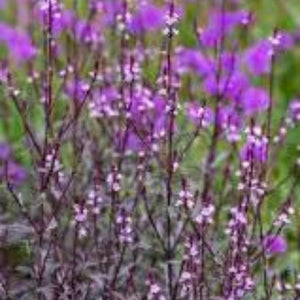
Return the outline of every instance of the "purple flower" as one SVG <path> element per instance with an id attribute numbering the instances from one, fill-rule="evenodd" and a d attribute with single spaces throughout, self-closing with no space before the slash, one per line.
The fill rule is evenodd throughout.
<path id="1" fill-rule="evenodd" d="M 212 96 L 215 96 L 221 93 L 224 88 L 225 80 L 221 79 L 217 83 L 217 79 L 215 74 L 212 74 L 205 79 L 203 83 L 203 88 L 206 93 Z"/>
<path id="2" fill-rule="evenodd" d="M 222 88 L 221 93 L 228 99 L 237 102 L 239 101 L 243 92 L 248 88 L 249 84 L 249 82 L 246 76 L 242 73 L 239 72 L 235 72 L 231 74 L 230 73 L 222 78 L 221 81 L 221 86 Z"/>
<path id="3" fill-rule="evenodd" d="M 289 33 L 279 32 L 275 36 L 268 39 L 260 40 L 255 44 L 245 51 L 244 56 L 244 61 L 249 71 L 254 75 L 259 75 L 264 74 L 270 72 L 271 64 L 271 58 L 274 51 L 288 49 L 292 47 L 294 42 L 292 37 Z"/>
<path id="4" fill-rule="evenodd" d="M 100 38 L 100 34 L 95 28 L 92 24 L 90 24 L 85 20 L 77 20 L 76 23 L 76 38 L 77 40 L 82 42 L 91 43 L 95 44 L 101 40 Z"/>
<path id="5" fill-rule="evenodd" d="M 263 245 L 268 254 L 281 254 L 287 251 L 287 244 L 285 239 L 281 236 L 277 235 L 269 235 L 265 237 L 263 241 Z"/>
<path id="6" fill-rule="evenodd" d="M 10 39 L 12 35 L 13 29 L 12 27 L 5 23 L 0 23 L 0 29 L 1 33 L 0 37 L 0 41 L 6 43 Z"/>
<path id="7" fill-rule="evenodd" d="M 143 142 L 139 136 L 138 136 L 133 132 L 131 132 L 128 137 L 127 141 L 126 148 L 131 150 L 134 151 L 141 151 L 139 150 L 143 149 Z"/>
<path id="8" fill-rule="evenodd" d="M 226 12 L 224 13 L 219 11 L 209 14 L 210 18 L 206 27 L 206 28 L 199 30 L 199 38 L 202 44 L 207 47 L 214 47 L 225 35 L 230 33 L 236 26 L 240 25 L 244 25 L 248 24 L 250 20 L 250 16 L 249 12 L 241 10 L 242 11 L 238 11 Z"/>
<path id="9" fill-rule="evenodd" d="M 267 139 L 263 136 L 257 136 L 251 135 L 248 139 L 247 141 L 242 148 L 240 152 L 240 157 L 241 161 L 252 161 L 265 162 L 267 157 Z"/>
<path id="10" fill-rule="evenodd" d="M 218 112 L 217 119 L 217 124 L 222 131 L 228 142 L 236 142 L 240 140 L 242 131 L 243 120 L 236 109 L 232 106 L 230 105 L 226 105 L 228 106 L 221 106 Z"/>
<path id="11" fill-rule="evenodd" d="M 60 16 L 54 21 L 53 30 L 54 32 L 59 33 L 64 30 L 71 27 L 74 21 L 74 15 L 72 11 L 68 10 L 63 10 L 62 12 L 61 10 Z"/>
<path id="12" fill-rule="evenodd" d="M 192 49 L 184 48 L 179 50 L 177 56 L 177 60 L 178 68 L 179 68 L 184 71 L 191 71 L 201 76 L 202 76 L 206 75 L 214 70 L 213 62 L 209 59 L 204 56 L 201 52 L 195 49 Z"/>
<path id="13" fill-rule="evenodd" d="M 0 178 L 4 179 L 8 178 L 7 179 L 11 184 L 19 186 L 20 185 L 25 181 L 26 177 L 26 171 L 20 166 L 17 163 L 10 161 L 7 164 L 7 165 L 1 167 L 0 170 Z"/>
<path id="14" fill-rule="evenodd" d="M 160 135 L 161 132 L 165 130 L 165 126 L 167 117 L 165 112 L 166 112 L 166 100 L 160 97 L 155 97 L 153 100 L 154 109 L 153 109 L 152 113 L 148 114 L 147 118 L 148 120 L 148 126 L 153 127 L 154 134 L 159 135 Z"/>
<path id="15" fill-rule="evenodd" d="M 207 27 L 207 28 L 199 30 L 199 39 L 202 44 L 206 47 L 214 47 L 218 42 L 220 38 L 220 34 L 215 28 L 211 27 Z"/>
<path id="16" fill-rule="evenodd" d="M 220 68 L 222 72 L 230 73 L 234 73 L 235 71 L 239 69 L 240 61 L 238 55 L 234 53 L 230 52 L 226 52 L 224 51 L 221 55 L 221 66 Z M 219 61 L 215 62 L 215 70 L 217 71 L 218 69 Z"/>
<path id="17" fill-rule="evenodd" d="M 0 0 L 0 9 L 4 9 L 7 3 L 7 0 Z"/>
<path id="18" fill-rule="evenodd" d="M 115 106 L 116 100 L 120 99 L 119 98 L 119 94 L 116 88 L 107 86 L 109 87 L 102 88 L 100 91 L 99 89 L 95 90 L 92 94 L 93 98 L 89 105 L 90 110 L 92 118 L 93 117 L 109 117 L 107 118 L 116 117 L 118 114 L 118 110 L 116 110 L 116 104 Z"/>
<path id="19" fill-rule="evenodd" d="M 99 4 L 99 7 L 102 7 L 103 9 L 103 20 L 105 25 L 112 25 L 115 21 L 116 16 L 121 13 L 122 9 L 122 1 L 118 0 L 110 1 L 112 0 L 104 0 L 103 2 L 102 0 L 101 6 Z"/>
<path id="20" fill-rule="evenodd" d="M 247 77 L 243 74 L 239 72 L 236 72 L 232 74 L 227 74 L 223 76 L 217 82 L 217 77 L 215 73 L 207 77 L 203 84 L 203 88 L 206 93 L 212 96 L 216 96 L 218 94 L 227 99 L 237 101 L 240 99 L 242 93 L 248 86 L 248 81 Z"/>
<path id="21" fill-rule="evenodd" d="M 243 94 L 241 100 L 241 105 L 244 112 L 244 113 L 248 115 L 262 111 L 268 108 L 270 101 L 269 97 L 267 93 L 264 89 L 253 87 L 249 87 Z"/>
<path id="22" fill-rule="evenodd" d="M 10 50 L 10 54 L 14 57 L 17 62 L 20 62 L 27 61 L 33 58 L 37 53 L 37 49 L 33 46 L 29 37 L 29 36 L 23 33 L 16 31 L 15 31 L 11 39 L 8 43 L 8 46 Z"/>
<path id="23" fill-rule="evenodd" d="M 153 31 L 162 28 L 164 24 L 164 11 L 163 9 L 158 7 L 151 4 L 142 4 L 133 16 L 131 21 L 129 25 L 129 30 L 135 33 L 141 33 L 147 31 Z"/>
<path id="24" fill-rule="evenodd" d="M 167 116 L 166 111 L 166 100 L 158 96 L 154 97 L 150 95 L 141 97 L 141 95 L 136 95 L 133 101 L 131 108 L 131 117 L 134 122 L 135 128 L 139 131 L 137 132 L 134 130 L 129 137 L 128 146 L 131 150 L 147 146 L 148 147 L 154 139 L 158 141 L 165 136 Z"/>
<path id="25" fill-rule="evenodd" d="M 289 111 L 290 117 L 294 120 L 298 122 L 300 122 L 300 100 L 298 99 L 296 99 L 292 101 L 291 102 L 289 106 Z"/>
<path id="26" fill-rule="evenodd" d="M 83 81 L 79 81 L 77 82 L 73 81 L 69 81 L 66 86 L 65 93 L 66 91 L 66 94 L 70 99 L 75 100 L 80 102 L 85 100 L 88 90 L 89 92 L 90 87 L 91 86 L 87 83 Z"/>
<path id="27" fill-rule="evenodd" d="M 268 73 L 270 71 L 271 55 L 271 49 L 272 49 L 271 45 L 268 41 L 264 40 L 258 42 L 247 50 L 244 54 L 244 60 L 247 67 L 250 72 L 254 75 L 260 75 L 264 73 Z"/>
<path id="28" fill-rule="evenodd" d="M 225 106 L 220 108 L 218 116 L 218 124 L 219 124 L 221 128 L 226 129 L 230 127 L 235 127 L 237 128 L 241 126 L 242 122 L 241 118 L 239 116 L 234 108 L 230 106 Z"/>
<path id="29" fill-rule="evenodd" d="M 71 29 L 75 21 L 75 17 L 73 12 L 70 10 L 63 9 L 58 12 L 52 12 L 52 33 L 56 36 L 60 35 L 64 30 Z M 46 20 L 48 20 L 48 10 L 43 9 L 39 8 L 35 13 L 39 22 L 43 25 Z"/>
<path id="30" fill-rule="evenodd" d="M 139 151 L 145 151 L 149 150 L 151 146 L 151 142 L 148 136 L 134 131 L 136 130 L 132 129 L 125 134 L 123 131 L 122 134 L 117 135 L 118 139 L 115 141 L 117 145 L 121 143 L 121 142 L 125 142 L 125 149 L 128 151 L 134 151 L 132 152 L 136 153 Z"/>
<path id="31" fill-rule="evenodd" d="M 68 29 L 71 29 L 75 21 L 75 18 L 73 12 L 69 10 L 64 10 L 60 12 L 59 16 L 53 19 L 52 29 L 53 33 L 53 34 L 58 35 L 62 32 Z"/>
<path id="32" fill-rule="evenodd" d="M 5 161 L 10 157 L 11 151 L 10 147 L 7 143 L 3 142 L 0 142 L 0 161 Z"/>
<path id="33" fill-rule="evenodd" d="M 194 102 L 187 102 L 185 107 L 186 111 L 186 115 L 189 120 L 196 126 L 200 125 L 205 127 L 205 126 L 209 125 L 212 121 L 213 117 L 211 109 L 207 107 L 203 107 L 198 104 L 199 103 L 192 101 Z"/>
<path id="34" fill-rule="evenodd" d="M 17 62 L 22 62 L 27 61 L 33 58 L 37 53 L 37 49 L 33 45 L 30 38 L 27 34 L 16 29 L 4 23 L 0 23 L 0 28 L 1 34 L 0 41 L 4 43 L 7 47 L 11 56 Z"/>
<path id="35" fill-rule="evenodd" d="M 279 32 L 279 37 L 280 45 L 279 45 L 281 49 L 287 50 L 293 47 L 294 45 L 294 38 L 290 33 L 286 32 Z"/>
<path id="36" fill-rule="evenodd" d="M 95 30 L 100 28 L 99 24 L 94 25 L 83 19 L 77 19 L 73 12 L 70 10 L 62 10 L 58 12 L 53 12 L 52 27 L 52 32 L 55 36 L 59 36 L 63 31 L 67 31 L 73 34 L 75 29 L 75 38 L 80 41 L 87 42 L 98 42 L 99 38 L 99 30 Z M 41 9 L 37 11 L 37 18 L 42 25 L 48 18 L 48 10 L 43 10 Z"/>

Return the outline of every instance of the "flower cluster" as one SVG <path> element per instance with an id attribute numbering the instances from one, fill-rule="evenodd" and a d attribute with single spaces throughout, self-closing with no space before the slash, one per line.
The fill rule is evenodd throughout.
<path id="1" fill-rule="evenodd" d="M 120 213 L 116 216 L 116 222 L 118 229 L 117 228 L 118 231 L 119 239 L 121 243 L 132 243 L 133 241 L 133 237 L 132 220 L 131 218 L 124 209 L 121 209 Z"/>

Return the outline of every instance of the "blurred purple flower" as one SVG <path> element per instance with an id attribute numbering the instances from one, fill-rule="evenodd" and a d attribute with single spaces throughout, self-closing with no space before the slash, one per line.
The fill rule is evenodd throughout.
<path id="1" fill-rule="evenodd" d="M 68 97 L 73 100 L 79 101 L 80 102 L 85 100 L 88 90 L 89 92 L 90 86 L 88 83 L 78 80 L 80 81 L 69 81 L 66 86 L 65 92 Z"/>
<path id="2" fill-rule="evenodd" d="M 217 82 L 217 77 L 215 73 L 211 75 L 206 78 L 203 84 L 203 88 L 206 93 L 212 96 L 216 96 L 218 94 L 227 99 L 237 101 L 239 100 L 243 91 L 248 88 L 249 83 L 247 77 L 243 74 L 239 72 L 236 72 L 232 74 L 228 74 L 223 76 Z"/>
<path id="3" fill-rule="evenodd" d="M 189 120 L 196 126 L 200 125 L 205 127 L 211 123 L 213 119 L 213 115 L 211 109 L 207 107 L 200 106 L 197 102 L 193 101 L 194 102 L 187 102 L 185 106 L 186 115 L 188 119 Z"/>
<path id="4" fill-rule="evenodd" d="M 96 89 L 92 94 L 92 100 L 89 105 L 90 110 L 92 118 L 93 117 L 116 117 L 118 114 L 118 110 L 116 110 L 116 104 L 115 106 L 116 100 L 120 99 L 118 91 L 115 87 L 108 86 L 101 89 Z"/>
<path id="5" fill-rule="evenodd" d="M 104 0 L 101 2 L 99 2 L 99 8 L 101 7 L 103 11 L 103 16 L 102 14 L 104 26 L 105 25 L 112 25 L 115 21 L 116 16 L 122 12 L 122 1 L 118 0 L 113 0 L 115 1 L 109 0 Z"/>
<path id="6" fill-rule="evenodd" d="M 222 72 L 230 73 L 234 73 L 235 72 L 239 69 L 240 65 L 240 60 L 237 54 L 235 53 L 223 51 L 225 52 L 221 53 L 221 65 L 219 68 L 220 68 Z M 215 70 L 218 70 L 219 60 L 215 64 Z"/>
<path id="7" fill-rule="evenodd" d="M 249 71 L 254 75 L 259 75 L 270 72 L 271 64 L 271 57 L 275 50 L 284 50 L 288 49 L 292 47 L 294 43 L 292 36 L 290 34 L 283 32 L 279 32 L 274 37 L 267 39 L 261 40 L 256 43 L 244 52 L 244 61 Z"/>
<path id="8" fill-rule="evenodd" d="M 17 62 L 22 62 L 27 61 L 33 58 L 37 53 L 37 49 L 33 45 L 29 36 L 29 35 L 4 23 L 0 23 L 0 32 L 1 30 L 0 42 L 3 42 L 7 47 L 12 58 Z"/>
<path id="9" fill-rule="evenodd" d="M 220 38 L 220 34 L 215 28 L 211 27 L 207 27 L 207 28 L 199 30 L 199 39 L 203 46 L 204 45 L 206 47 L 213 47 L 216 45 Z"/>
<path id="10" fill-rule="evenodd" d="M 147 138 L 147 136 L 139 135 L 135 132 L 132 130 L 130 130 L 127 134 L 126 138 L 125 139 L 125 134 L 121 135 L 117 141 L 118 142 L 120 142 L 120 139 L 121 138 L 124 140 L 121 140 L 125 142 L 125 149 L 131 151 L 137 152 L 139 151 L 146 150 L 151 144 Z"/>
<path id="11" fill-rule="evenodd" d="M 240 154 L 241 154 L 241 160 L 244 161 L 248 161 L 255 160 L 261 162 L 265 162 L 266 160 L 266 145 L 262 144 L 261 145 L 257 145 L 252 143 L 246 143 L 243 147 Z"/>
<path id="12" fill-rule="evenodd" d="M 10 147 L 7 143 L 3 142 L 0 142 L 0 161 L 5 161 L 10 157 L 11 151 Z"/>
<path id="13" fill-rule="evenodd" d="M 0 32 L 1 30 L 0 41 L 2 42 L 6 42 L 4 43 L 8 42 L 8 41 L 11 37 L 12 36 L 13 28 L 7 24 L 2 22 L 0 22 Z"/>
<path id="14" fill-rule="evenodd" d="M 292 119 L 298 122 L 300 122 L 300 100 L 298 99 L 294 99 L 296 100 L 291 101 L 289 107 L 289 114 Z"/>
<path id="15" fill-rule="evenodd" d="M 241 123 L 242 125 L 242 120 L 232 106 L 224 106 L 220 108 L 218 116 L 218 124 L 219 124 L 221 128 L 226 129 L 232 126 L 236 127 L 240 127 Z"/>
<path id="16" fill-rule="evenodd" d="M 263 241 L 263 245 L 268 254 L 281 254 L 287 251 L 287 244 L 285 239 L 281 236 L 277 235 L 269 235 L 265 237 Z"/>
<path id="17" fill-rule="evenodd" d="M 165 14 L 163 9 L 151 4 L 142 4 L 133 16 L 130 23 L 129 24 L 129 30 L 132 32 L 140 34 L 140 33 L 144 32 L 157 30 L 163 27 L 164 23 L 164 16 Z"/>
<path id="18" fill-rule="evenodd" d="M 69 10 L 63 10 L 62 12 L 61 10 L 60 16 L 55 19 L 54 18 L 53 31 L 54 33 L 58 34 L 67 29 L 72 27 L 72 26 L 75 21 L 74 19 L 75 19 L 73 12 Z"/>
<path id="19" fill-rule="evenodd" d="M 201 76 L 207 75 L 208 74 L 214 70 L 213 62 L 209 59 L 204 56 L 201 52 L 195 49 L 194 49 L 183 48 L 178 51 L 177 56 L 177 60 L 178 68 L 182 70 L 183 71 L 192 71 Z"/>
<path id="20" fill-rule="evenodd" d="M 159 136 L 161 132 L 165 130 L 166 121 L 167 117 L 166 110 L 167 103 L 164 98 L 159 97 L 155 97 L 153 100 L 154 108 L 152 112 L 153 113 L 148 114 L 147 119 L 148 117 L 148 126 L 153 127 L 154 134 Z"/>
<path id="21" fill-rule="evenodd" d="M 52 34 L 56 36 L 60 35 L 64 30 L 71 29 L 75 21 L 76 21 L 74 13 L 70 10 L 62 9 L 58 12 L 53 12 L 52 25 Z M 44 24 L 44 22 L 48 20 L 48 10 L 43 9 L 39 8 L 35 13 L 36 16 L 40 24 Z"/>
<path id="22" fill-rule="evenodd" d="M 218 80 L 220 81 L 218 82 L 215 74 L 212 74 L 205 79 L 203 83 L 203 88 L 205 92 L 211 96 L 215 96 L 221 93 L 224 88 L 224 87 L 226 80 L 222 79 Z"/>
<path id="23" fill-rule="evenodd" d="M 134 131 L 131 135 L 129 141 L 130 142 L 129 147 L 135 147 L 143 148 L 151 146 L 154 139 L 157 141 L 165 135 L 166 131 L 166 122 L 167 118 L 166 109 L 166 102 L 164 98 L 157 96 L 152 99 L 150 94 L 148 99 L 143 99 L 143 97 L 137 97 L 132 104 L 131 111 L 131 115 L 139 134 Z"/>
<path id="24" fill-rule="evenodd" d="M 99 42 L 100 38 L 100 34 L 95 28 L 92 24 L 90 24 L 85 20 L 77 20 L 76 23 L 76 39 L 79 41 L 89 43 L 95 43 Z"/>
<path id="25" fill-rule="evenodd" d="M 223 82 L 221 84 L 222 89 L 221 91 L 224 96 L 228 99 L 237 102 L 240 100 L 242 94 L 249 86 L 249 82 L 247 78 L 243 73 L 239 72 L 235 72 L 231 74 L 229 74 L 223 78 L 222 79 Z"/>
<path id="26" fill-rule="evenodd" d="M 263 89 L 261 88 L 251 87 L 244 91 L 244 92 L 241 99 L 241 105 L 245 114 L 249 115 L 255 113 L 257 113 L 266 109 L 267 109 L 270 102 L 269 96 L 268 96 L 267 92 Z"/>
<path id="27" fill-rule="evenodd" d="M 220 108 L 218 115 L 217 122 L 219 127 L 224 131 L 226 138 L 228 142 L 236 142 L 240 140 L 241 138 L 242 127 L 243 121 L 239 114 L 237 112 L 235 108 L 231 106 L 225 106 Z"/>
<path id="28" fill-rule="evenodd" d="M 25 181 L 26 177 L 26 173 L 25 169 L 20 166 L 17 163 L 10 161 L 7 164 L 7 165 L 1 167 L 0 170 L 0 179 L 1 177 L 4 181 L 7 177 L 7 179 L 11 184 L 19 186 L 20 185 Z"/>
<path id="29" fill-rule="evenodd" d="M 0 9 L 4 9 L 7 3 L 7 0 L 0 0 Z"/>
<path id="30" fill-rule="evenodd" d="M 76 18 L 75 14 L 70 10 L 60 10 L 59 12 L 53 13 L 52 26 L 52 32 L 55 36 L 59 36 L 63 31 L 68 31 L 69 33 L 74 35 L 74 29 L 75 31 L 75 37 L 78 41 L 89 42 L 98 42 L 99 38 L 99 29 L 102 27 L 97 23 L 94 27 L 94 24 L 90 23 L 86 20 Z M 39 9 L 37 12 L 37 17 L 40 23 L 43 24 L 45 20 L 48 20 L 48 10 Z"/>
<path id="31" fill-rule="evenodd" d="M 265 137 L 256 137 L 251 140 L 247 140 L 247 141 L 242 148 L 240 152 L 240 157 L 241 161 L 252 161 L 252 160 L 260 162 L 265 162 L 267 157 L 267 141 Z"/>
<path id="32" fill-rule="evenodd" d="M 230 33 L 236 26 L 248 24 L 250 20 L 250 16 L 249 11 L 239 10 L 237 11 L 232 11 L 226 12 L 216 11 L 209 14 L 210 17 L 207 26 L 199 31 L 199 38 L 202 44 L 207 47 L 214 47 L 225 35 Z"/>
<path id="33" fill-rule="evenodd" d="M 10 54 L 14 57 L 17 62 L 20 62 L 27 61 L 33 58 L 37 53 L 37 49 L 33 46 L 29 37 L 29 36 L 23 33 L 16 31 L 15 31 L 12 37 L 8 43 L 8 46 L 10 50 Z"/>
<path id="34" fill-rule="evenodd" d="M 294 45 L 295 42 L 294 39 L 293 35 L 287 32 L 281 32 L 279 33 L 280 37 L 280 48 L 286 50 L 291 49 Z"/>
<path id="35" fill-rule="evenodd" d="M 244 54 L 244 60 L 247 67 L 250 72 L 254 75 L 258 75 L 269 72 L 270 71 L 271 55 L 271 46 L 269 42 L 265 40 L 263 40 L 258 42 L 254 45 L 249 48 Z"/>

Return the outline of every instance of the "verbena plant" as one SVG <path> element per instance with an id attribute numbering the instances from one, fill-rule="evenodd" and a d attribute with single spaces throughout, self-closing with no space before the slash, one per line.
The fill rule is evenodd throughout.
<path id="1" fill-rule="evenodd" d="M 297 35 L 276 27 L 264 38 L 254 41 L 255 12 L 244 10 L 241 1 L 155 1 L 103 0 L 93 1 L 23 0 L 16 3 L 1 1 L 5 21 L 0 23 L 1 59 L 1 88 L 0 111 L 1 115 L 0 172 L 1 180 L 0 225 L 0 299 L 177 299 L 214 300 L 259 299 L 300 299 L 300 280 L 296 266 L 289 270 L 283 266 L 293 246 L 285 236 L 285 227 L 297 229 L 298 211 L 296 203 L 300 162 L 295 143 L 288 143 L 289 137 L 297 135 L 300 118 L 300 100 L 293 100 L 283 109 L 278 93 L 277 65 L 285 63 L 281 56 L 297 47 Z"/>

